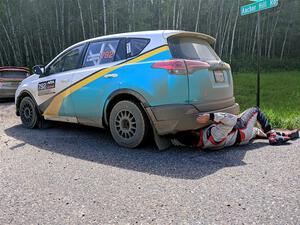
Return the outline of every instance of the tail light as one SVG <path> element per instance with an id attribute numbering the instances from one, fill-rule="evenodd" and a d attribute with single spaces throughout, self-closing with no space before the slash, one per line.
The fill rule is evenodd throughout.
<path id="1" fill-rule="evenodd" d="M 167 71 L 171 74 L 180 75 L 184 75 L 191 74 L 198 70 L 204 69 L 208 69 L 210 66 L 208 63 L 200 61 L 192 60 L 168 60 L 166 61 L 161 61 L 157 62 L 152 65 L 152 68 L 162 69 L 169 70 Z"/>
<path id="2" fill-rule="evenodd" d="M 185 60 L 185 61 L 187 68 L 189 74 L 191 74 L 198 70 L 206 69 L 210 68 L 210 66 L 207 62 L 192 60 Z"/>
<path id="3" fill-rule="evenodd" d="M 165 61 L 161 61 L 157 62 L 152 65 L 152 68 L 163 69 L 167 69 L 170 74 L 181 75 L 187 75 L 187 70 L 186 66 L 184 62 L 184 60 L 169 60 Z"/>

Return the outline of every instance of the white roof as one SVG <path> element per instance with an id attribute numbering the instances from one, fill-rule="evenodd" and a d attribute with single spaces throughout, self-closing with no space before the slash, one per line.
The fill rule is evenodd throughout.
<path id="1" fill-rule="evenodd" d="M 204 39 L 210 43 L 211 44 L 215 42 L 214 38 L 208 35 L 201 33 L 193 32 L 178 30 L 153 30 L 149 31 L 145 31 L 133 32 L 121 33 L 109 35 L 102 36 L 82 41 L 82 42 L 75 44 L 80 44 L 92 41 L 111 38 L 130 37 L 136 37 L 143 38 L 141 37 L 148 38 L 167 38 L 174 35 L 185 35 L 197 37 Z"/>
<path id="2" fill-rule="evenodd" d="M 50 62 L 49 64 L 61 55 L 73 48 L 81 44 L 83 44 L 87 42 L 100 40 L 104 39 L 115 38 L 126 37 L 147 38 L 156 39 L 157 41 L 156 43 L 162 43 L 162 40 L 164 40 L 171 36 L 181 36 L 198 37 L 207 41 L 208 43 L 212 44 L 216 41 L 215 40 L 214 38 L 208 35 L 200 33 L 178 30 L 154 30 L 150 31 L 146 31 L 132 32 L 115 34 L 102 36 L 90 39 L 85 40 L 77 43 L 67 48 L 63 51 Z M 149 48 L 154 47 L 155 47 L 155 44 L 152 46 L 148 46 Z"/>

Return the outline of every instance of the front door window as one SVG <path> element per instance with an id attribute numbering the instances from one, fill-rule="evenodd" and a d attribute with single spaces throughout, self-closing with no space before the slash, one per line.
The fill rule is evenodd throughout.
<path id="1" fill-rule="evenodd" d="M 84 45 L 82 45 L 77 47 L 76 47 L 57 59 L 54 63 L 52 63 L 48 69 L 48 73 L 47 75 L 63 72 L 75 69 L 78 67 L 79 62 L 82 51 L 84 47 Z"/>

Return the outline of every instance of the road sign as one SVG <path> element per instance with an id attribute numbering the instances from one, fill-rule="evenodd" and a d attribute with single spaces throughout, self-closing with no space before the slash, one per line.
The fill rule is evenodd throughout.
<path id="1" fill-rule="evenodd" d="M 261 18 L 261 13 L 260 11 L 275 7 L 278 5 L 278 0 L 249 0 L 255 3 L 246 5 L 241 7 L 240 11 L 241 15 L 242 16 L 258 12 L 257 15 L 257 82 L 256 89 L 257 105 L 259 108 L 260 104 L 260 69 L 261 49 L 261 21 L 260 16 Z"/>
<path id="2" fill-rule="evenodd" d="M 278 0 L 255 0 L 256 2 L 254 3 L 243 6 L 242 6 L 240 11 L 241 15 L 242 16 L 254 13 L 271 8 L 278 6 Z"/>

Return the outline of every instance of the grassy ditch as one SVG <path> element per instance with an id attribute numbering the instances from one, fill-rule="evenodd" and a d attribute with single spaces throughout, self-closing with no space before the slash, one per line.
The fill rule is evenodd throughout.
<path id="1" fill-rule="evenodd" d="M 284 128 L 289 129 L 296 128 L 300 129 L 300 71 L 294 71 L 290 72 L 280 72 L 262 73 L 261 78 L 261 108 L 266 114 L 270 120 L 272 125 L 277 128 Z M 240 104 L 242 110 L 256 105 L 256 73 L 237 73 L 233 75 L 236 101 Z"/>

